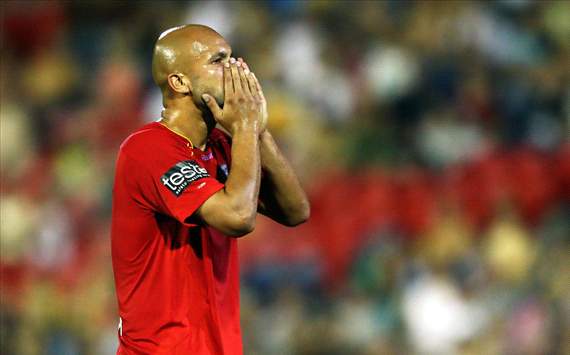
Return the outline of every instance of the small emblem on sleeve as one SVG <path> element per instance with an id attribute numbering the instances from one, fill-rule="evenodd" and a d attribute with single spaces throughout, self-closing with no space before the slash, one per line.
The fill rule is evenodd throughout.
<path id="1" fill-rule="evenodd" d="M 206 177 L 209 177 L 207 170 L 192 160 L 185 161 L 181 161 L 168 170 L 161 178 L 161 183 L 165 186 L 177 197 L 193 182 Z"/>

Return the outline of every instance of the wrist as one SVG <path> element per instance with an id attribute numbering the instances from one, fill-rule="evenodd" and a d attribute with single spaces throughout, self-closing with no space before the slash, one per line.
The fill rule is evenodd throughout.
<path id="1" fill-rule="evenodd" d="M 235 122 L 232 126 L 231 134 L 232 136 L 237 133 L 244 132 L 251 132 L 256 134 L 259 135 L 259 127 L 260 129 L 258 122 L 244 121 L 240 121 L 242 122 Z"/>

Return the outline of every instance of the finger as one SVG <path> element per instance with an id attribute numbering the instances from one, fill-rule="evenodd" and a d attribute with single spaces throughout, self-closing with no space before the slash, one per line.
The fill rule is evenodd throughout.
<path id="1" fill-rule="evenodd" d="M 241 84 L 241 79 L 240 79 L 238 70 L 237 66 L 237 62 L 234 58 L 230 58 L 230 65 L 232 80 L 235 94 L 239 94 L 243 93 L 242 87 Z"/>
<path id="2" fill-rule="evenodd" d="M 214 117 L 214 118 L 218 119 L 222 117 L 222 110 L 218 105 L 215 99 L 209 95 L 208 94 L 204 94 L 203 93 L 202 98 L 212 113 Z"/>
<path id="3" fill-rule="evenodd" d="M 223 72 L 224 78 L 224 82 L 225 100 L 234 93 L 234 91 L 231 72 L 229 63 L 225 63 L 224 66 Z"/>
<path id="4" fill-rule="evenodd" d="M 252 71 L 251 76 L 252 76 L 255 83 L 257 92 L 261 100 L 265 101 L 265 99 L 263 91 L 259 82 L 257 78 L 253 72 Z"/>
<path id="5" fill-rule="evenodd" d="M 238 60 L 241 64 L 243 68 L 246 75 L 250 72 L 250 69 L 248 65 L 243 59 L 243 58 L 239 57 L 241 58 L 238 58 Z"/>
<path id="6" fill-rule="evenodd" d="M 240 76 L 241 84 L 244 94 L 249 95 L 247 96 L 252 95 L 252 93 L 250 89 L 247 77 L 244 71 L 243 61 L 238 61 L 237 64 L 239 76 Z"/>
<path id="7" fill-rule="evenodd" d="M 254 79 L 251 74 L 252 74 L 248 65 L 243 59 L 239 58 L 239 60 L 241 60 L 244 73 L 247 79 L 248 86 L 253 97 L 260 98 Z"/>
<path id="8" fill-rule="evenodd" d="M 254 74 L 251 72 L 250 72 L 246 75 L 247 77 L 248 83 L 250 90 L 252 94 L 255 98 L 261 99 L 261 96 L 257 87 L 257 83 L 256 85 Z"/>

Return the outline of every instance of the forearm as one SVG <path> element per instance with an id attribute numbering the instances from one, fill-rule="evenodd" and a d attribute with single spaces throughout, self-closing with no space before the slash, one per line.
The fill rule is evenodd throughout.
<path id="1" fill-rule="evenodd" d="M 255 214 L 257 207 L 260 179 L 260 163 L 259 140 L 257 130 L 252 127 L 244 127 L 237 128 L 233 133 L 231 153 L 232 151 L 232 161 L 228 178 L 225 184 L 225 192 L 231 202 L 232 208 L 244 218 L 255 218 Z"/>
<path id="2" fill-rule="evenodd" d="M 289 163 L 283 155 L 269 132 L 266 131 L 260 135 L 260 151 L 261 167 L 264 177 L 261 189 L 263 204 L 263 213 L 267 214 L 281 223 L 288 225 L 296 225 L 307 220 L 310 213 L 310 206 L 306 195 L 297 177 Z"/>

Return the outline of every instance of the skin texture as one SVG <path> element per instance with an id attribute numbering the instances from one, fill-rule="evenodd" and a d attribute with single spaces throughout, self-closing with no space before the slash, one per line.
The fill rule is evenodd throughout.
<path id="1" fill-rule="evenodd" d="M 232 135 L 232 165 L 224 188 L 213 195 L 199 208 L 194 217 L 230 236 L 242 236 L 254 230 L 256 212 L 260 212 L 280 223 L 291 226 L 304 222 L 309 216 L 309 202 L 296 176 L 267 129 L 267 103 L 258 80 L 244 61 L 231 58 L 231 48 L 220 35 L 208 27 L 199 25 L 187 25 L 165 31 L 156 42 L 153 58 L 153 79 L 162 90 L 164 107 L 161 122 L 170 129 L 187 138 L 196 148 L 205 149 L 207 138 L 217 123 Z M 263 185 L 260 180 L 262 168 L 264 172 Z M 258 206 L 259 195 L 263 199 Z"/>

